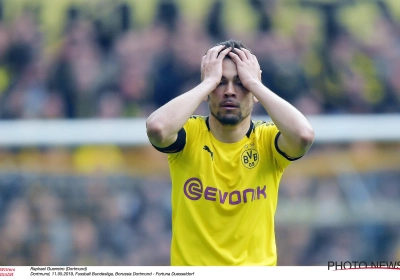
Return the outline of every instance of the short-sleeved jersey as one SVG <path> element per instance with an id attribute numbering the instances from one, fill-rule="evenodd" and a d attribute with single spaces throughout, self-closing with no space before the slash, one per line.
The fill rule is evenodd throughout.
<path id="1" fill-rule="evenodd" d="M 279 150 L 277 143 L 280 132 L 272 122 L 251 121 L 246 136 L 236 143 L 223 143 L 215 138 L 209 128 L 208 117 L 200 116 L 192 116 L 183 127 L 183 131 L 178 138 L 181 144 L 177 149 L 169 152 L 168 158 L 172 183 L 172 224 L 171 265 L 185 266 L 190 265 L 200 266 L 207 265 L 215 266 L 238 265 L 276 265 L 277 259 L 274 225 L 274 218 L 278 197 L 278 188 L 282 173 L 292 160 Z M 166 153 L 168 149 L 158 149 Z"/>

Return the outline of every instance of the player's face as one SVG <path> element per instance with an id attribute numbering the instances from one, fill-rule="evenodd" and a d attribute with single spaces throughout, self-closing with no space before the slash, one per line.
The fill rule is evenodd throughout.
<path id="1" fill-rule="evenodd" d="M 253 108 L 253 99 L 252 95 L 242 84 L 238 75 L 236 64 L 231 59 L 225 58 L 223 62 L 223 66 L 222 77 L 220 83 L 212 93 L 208 96 L 210 114 L 216 118 L 222 125 L 237 125 L 244 119 L 249 116 Z"/>

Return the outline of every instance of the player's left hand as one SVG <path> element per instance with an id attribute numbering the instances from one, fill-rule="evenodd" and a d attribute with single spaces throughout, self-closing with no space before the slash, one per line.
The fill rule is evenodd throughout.
<path id="1" fill-rule="evenodd" d="M 228 54 L 232 59 L 235 63 L 237 67 L 237 71 L 241 82 L 247 89 L 252 83 L 257 83 L 261 82 L 261 72 L 259 63 L 255 55 L 253 55 L 249 50 L 242 48 L 243 49 L 234 48 L 235 53 L 232 51 Z"/>

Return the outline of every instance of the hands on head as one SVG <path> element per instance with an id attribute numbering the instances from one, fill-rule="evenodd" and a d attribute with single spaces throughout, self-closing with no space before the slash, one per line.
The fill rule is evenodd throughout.
<path id="1" fill-rule="evenodd" d="M 259 63 L 255 55 L 252 54 L 249 50 L 242 48 L 241 49 L 235 48 L 233 52 L 229 52 L 229 55 L 236 65 L 238 74 L 241 81 L 246 88 L 248 84 L 254 81 L 261 81 L 261 72 Z"/>
<path id="2" fill-rule="evenodd" d="M 209 80 L 213 82 L 217 85 L 220 81 L 222 76 L 222 70 L 223 60 L 228 56 L 236 64 L 239 77 L 243 85 L 245 86 L 253 81 L 261 81 L 261 73 L 260 66 L 256 57 L 248 50 L 244 48 L 235 48 L 227 47 L 224 45 L 218 45 L 208 50 L 206 54 L 202 57 L 201 64 L 201 81 Z"/>
<path id="3" fill-rule="evenodd" d="M 208 50 L 206 54 L 202 57 L 201 66 L 201 78 L 203 81 L 209 79 L 217 85 L 220 81 L 222 76 L 222 66 L 223 60 L 226 56 L 231 50 L 231 48 L 227 48 L 223 45 L 218 45 Z"/>

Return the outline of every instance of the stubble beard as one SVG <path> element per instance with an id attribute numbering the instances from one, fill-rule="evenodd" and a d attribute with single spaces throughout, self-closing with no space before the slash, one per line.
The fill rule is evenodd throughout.
<path id="1" fill-rule="evenodd" d="M 248 116 L 243 117 L 243 115 L 241 111 L 239 111 L 239 113 L 235 115 L 231 114 L 227 115 L 221 114 L 221 112 L 214 113 L 214 112 L 210 110 L 211 115 L 215 117 L 222 125 L 231 126 L 233 126 L 239 124 L 242 120 Z"/>

